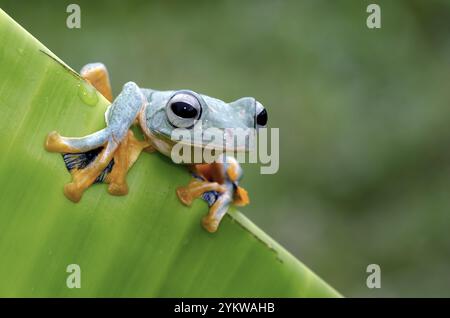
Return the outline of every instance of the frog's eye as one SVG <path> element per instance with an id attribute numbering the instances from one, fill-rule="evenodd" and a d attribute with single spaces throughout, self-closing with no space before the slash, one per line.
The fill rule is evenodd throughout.
<path id="1" fill-rule="evenodd" d="M 166 109 L 166 114 L 169 121 L 172 125 L 178 128 L 189 128 L 193 126 L 196 120 L 200 119 L 201 111 L 201 107 L 200 103 L 197 98 L 193 95 L 188 93 L 178 93 L 173 96 L 172 97 L 167 104 Z"/>
<path id="2" fill-rule="evenodd" d="M 266 127 L 268 119 L 267 111 L 266 110 L 263 106 L 262 104 L 257 101 L 256 102 L 256 111 L 255 124 L 256 128 L 259 128 Z"/>

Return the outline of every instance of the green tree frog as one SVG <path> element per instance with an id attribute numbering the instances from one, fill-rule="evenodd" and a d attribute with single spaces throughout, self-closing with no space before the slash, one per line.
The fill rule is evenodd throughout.
<path id="1" fill-rule="evenodd" d="M 72 181 L 64 186 L 64 195 L 73 202 L 79 202 L 84 191 L 94 183 L 101 182 L 109 184 L 108 192 L 113 195 L 124 195 L 128 193 L 126 178 L 127 173 L 142 151 L 152 152 L 156 150 L 169 157 L 175 143 L 170 136 L 175 128 L 193 129 L 195 122 L 201 121 L 204 128 L 212 127 L 220 130 L 225 138 L 229 128 L 257 128 L 267 126 L 267 112 L 261 103 L 250 97 L 242 98 L 230 103 L 188 90 L 177 90 L 163 91 L 141 88 L 133 82 L 126 83 L 118 96 L 113 100 L 108 72 L 102 63 L 91 63 L 83 67 L 80 74 L 111 102 L 105 114 L 106 128 L 83 137 L 64 137 L 55 131 L 49 133 L 45 141 L 45 150 L 62 153 L 66 165 L 72 176 Z M 209 213 L 203 218 L 202 223 L 205 229 L 210 232 L 215 232 L 222 218 L 227 211 L 230 204 L 244 205 L 249 203 L 247 192 L 238 185 L 243 172 L 236 159 L 222 154 L 214 163 L 193 164 L 189 166 L 194 176 L 193 180 L 186 186 L 177 188 L 177 194 L 182 203 L 189 206 L 194 198 L 203 197 L 210 206 Z M 130 127 L 135 124 L 139 126 L 144 136 L 143 141 L 136 138 Z M 202 140 L 199 144 L 191 145 L 195 147 L 204 147 L 208 141 Z"/>

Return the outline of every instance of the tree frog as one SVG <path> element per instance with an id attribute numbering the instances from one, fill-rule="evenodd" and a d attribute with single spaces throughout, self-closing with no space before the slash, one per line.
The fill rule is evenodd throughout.
<path id="1" fill-rule="evenodd" d="M 109 184 L 108 192 L 113 195 L 124 195 L 128 193 L 126 178 L 127 173 L 142 151 L 152 152 L 157 151 L 169 157 L 175 142 L 171 138 L 172 131 L 177 128 L 192 129 L 197 122 L 201 121 L 204 128 L 212 127 L 219 130 L 225 139 L 230 128 L 257 128 L 267 126 L 267 112 L 261 103 L 250 97 L 245 97 L 230 103 L 188 90 L 177 90 L 163 91 L 141 88 L 133 82 L 126 83 L 118 96 L 113 100 L 108 71 L 102 63 L 89 63 L 81 69 L 80 75 L 91 84 L 106 98 L 112 102 L 105 112 L 106 128 L 83 137 L 64 137 L 55 131 L 48 133 L 45 142 L 45 149 L 50 152 L 61 152 L 65 163 L 72 176 L 72 181 L 64 186 L 64 195 L 73 202 L 79 202 L 84 191 L 94 183 L 101 182 Z M 238 185 L 243 172 L 236 159 L 225 155 L 221 155 L 214 163 L 205 163 L 188 165 L 195 178 L 186 186 L 177 188 L 177 195 L 182 203 L 189 206 L 195 198 L 202 197 L 210 206 L 209 212 L 202 220 L 203 227 L 210 232 L 216 231 L 222 218 L 227 211 L 230 204 L 245 205 L 249 203 L 247 192 Z M 137 139 L 130 127 L 137 124 L 145 135 L 143 140 Z M 193 144 L 192 147 L 205 147 L 207 140 L 202 140 L 200 144 Z M 244 150 L 249 150 L 247 145 Z"/>

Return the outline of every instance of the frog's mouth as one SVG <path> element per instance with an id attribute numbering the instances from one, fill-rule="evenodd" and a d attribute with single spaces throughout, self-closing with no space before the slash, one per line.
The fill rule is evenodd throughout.
<path id="1" fill-rule="evenodd" d="M 251 144 L 253 130 L 249 129 L 246 130 L 242 129 L 237 130 L 233 128 L 214 128 L 213 133 L 207 130 L 205 134 L 202 130 L 200 133 L 190 131 L 188 136 L 183 135 L 183 138 L 179 138 L 174 134 L 172 141 L 179 144 L 189 146 L 211 150 L 213 149 L 224 152 L 226 151 L 237 152 L 248 152 Z"/>
<path id="2" fill-rule="evenodd" d="M 227 129 L 217 129 L 221 132 L 216 131 L 215 138 L 211 138 L 211 136 L 206 135 L 196 136 L 190 135 L 184 132 L 184 138 L 174 138 L 173 134 L 171 138 L 157 131 L 151 131 L 151 138 L 156 148 L 161 152 L 169 156 L 174 146 L 177 145 L 181 148 L 189 149 L 192 153 L 197 150 L 208 151 L 213 155 L 226 152 L 231 153 L 243 153 L 248 152 L 252 147 L 252 135 L 253 131 L 244 132 L 240 129 L 240 134 L 236 136 L 235 129 L 231 128 L 231 129 L 225 128 Z"/>

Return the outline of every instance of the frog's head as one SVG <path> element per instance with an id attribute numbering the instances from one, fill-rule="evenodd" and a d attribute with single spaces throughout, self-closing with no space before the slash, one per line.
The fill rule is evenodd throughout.
<path id="1" fill-rule="evenodd" d="M 203 147 L 211 146 L 211 135 L 201 133 L 199 139 L 196 130 L 200 125 L 203 132 L 207 129 L 214 132 L 214 141 L 221 145 L 226 152 L 229 146 L 233 146 L 235 151 L 249 151 L 248 139 L 236 137 L 236 132 L 245 132 L 252 133 L 261 127 L 265 127 L 267 122 L 267 113 L 264 107 L 253 97 L 244 97 L 229 103 L 188 90 L 170 91 L 159 91 L 151 90 L 147 95 L 148 104 L 141 116 L 140 121 L 145 133 L 151 137 L 153 141 L 161 142 L 161 146 L 155 145 L 159 150 L 167 155 L 174 143 L 171 137 L 176 128 L 190 131 L 197 136 L 189 145 L 196 147 Z"/>

